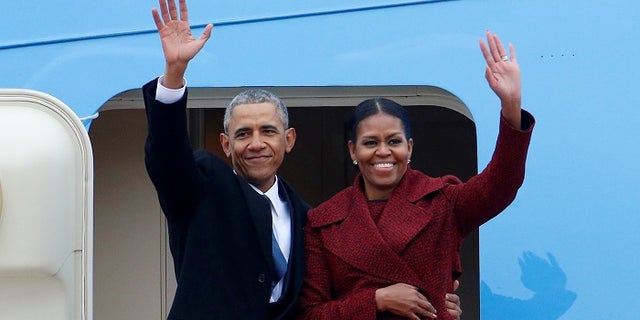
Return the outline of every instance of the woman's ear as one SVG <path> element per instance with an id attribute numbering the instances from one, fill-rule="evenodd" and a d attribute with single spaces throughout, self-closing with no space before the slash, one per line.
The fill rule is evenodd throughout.
<path id="1" fill-rule="evenodd" d="M 408 141 L 408 152 L 409 154 L 408 159 L 411 159 L 411 157 L 413 149 L 414 142 L 412 138 L 411 137 Z"/>
<path id="2" fill-rule="evenodd" d="M 352 161 L 356 161 L 356 148 L 355 143 L 353 143 L 350 139 L 347 143 L 347 145 L 350 155 Z"/>

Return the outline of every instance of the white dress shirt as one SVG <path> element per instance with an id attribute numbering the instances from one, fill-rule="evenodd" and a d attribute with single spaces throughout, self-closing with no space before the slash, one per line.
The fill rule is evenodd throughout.
<path id="1" fill-rule="evenodd" d="M 279 197 L 279 190 L 278 177 L 276 176 L 275 182 L 271 188 L 264 193 L 254 186 L 251 185 L 254 190 L 260 194 L 267 196 L 270 200 L 271 204 L 272 227 L 272 231 L 285 258 L 288 264 L 290 254 L 291 242 L 291 213 L 290 215 L 288 204 Z M 284 278 L 284 276 L 275 286 L 272 291 L 270 302 L 274 302 L 278 300 L 282 293 Z"/>
<path id="2" fill-rule="evenodd" d="M 158 78 L 158 84 L 156 88 L 156 93 L 155 98 L 156 100 L 165 104 L 170 104 L 176 102 L 181 99 L 184 95 L 186 90 L 186 86 L 187 82 L 186 79 L 183 79 L 183 86 L 178 89 L 171 89 L 166 87 L 162 84 L 163 76 Z"/>

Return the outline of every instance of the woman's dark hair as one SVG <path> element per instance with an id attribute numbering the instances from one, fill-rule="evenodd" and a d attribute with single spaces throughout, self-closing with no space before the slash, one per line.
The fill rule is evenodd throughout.
<path id="1" fill-rule="evenodd" d="M 350 116 L 347 123 L 348 136 L 349 140 L 355 143 L 356 141 L 356 130 L 360 122 L 370 116 L 380 113 L 384 113 L 400 119 L 404 130 L 405 134 L 407 140 L 411 139 L 411 130 L 409 114 L 406 109 L 394 101 L 384 98 L 373 98 L 364 101 L 355 107 Z"/>

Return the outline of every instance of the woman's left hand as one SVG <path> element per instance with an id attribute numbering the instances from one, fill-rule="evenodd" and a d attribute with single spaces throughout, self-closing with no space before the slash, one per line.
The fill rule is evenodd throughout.
<path id="1" fill-rule="evenodd" d="M 506 51 L 497 35 L 487 30 L 487 45 L 481 39 L 479 43 L 483 55 L 487 64 L 485 75 L 490 87 L 494 91 L 501 101 L 503 116 L 515 127 L 520 128 L 521 96 L 521 76 L 515 50 L 512 44 L 509 45 L 509 56 Z"/>

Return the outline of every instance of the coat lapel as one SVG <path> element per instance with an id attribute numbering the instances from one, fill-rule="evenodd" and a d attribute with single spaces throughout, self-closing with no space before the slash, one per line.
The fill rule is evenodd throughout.
<path id="1" fill-rule="evenodd" d="M 310 207 L 308 204 L 304 203 L 291 187 L 280 177 L 278 176 L 280 197 L 286 200 L 289 206 L 291 218 L 291 255 L 293 259 L 297 258 L 304 259 L 303 253 L 304 245 L 303 239 L 304 235 L 304 229 L 307 219 L 307 212 Z"/>
<path id="2" fill-rule="evenodd" d="M 303 203 L 286 182 L 279 178 L 279 195 L 288 202 L 291 218 L 291 233 L 292 237 L 291 248 L 291 255 L 289 261 L 289 268 L 293 267 L 299 271 L 299 275 L 293 278 L 294 282 L 293 286 L 296 288 L 293 292 L 298 292 L 298 288 L 302 286 L 304 260 L 303 247 L 304 249 L 303 235 L 304 231 L 303 229 L 306 222 L 306 214 L 309 207 L 306 203 Z M 275 268 L 272 255 L 272 224 L 270 210 L 270 203 L 263 196 L 259 194 L 242 178 L 238 176 L 239 181 L 246 200 L 249 212 L 254 224 L 258 238 L 258 241 L 265 258 L 269 263 L 270 272 L 273 273 Z M 287 276 L 293 274 L 288 271 Z"/>
<path id="3" fill-rule="evenodd" d="M 412 200 L 411 194 L 416 192 L 416 189 L 420 189 L 420 186 L 409 182 L 410 178 L 402 180 L 389 200 L 382 214 L 378 225 L 378 229 L 382 237 L 396 253 L 401 254 L 407 245 L 414 238 L 427 226 L 433 215 L 433 211 L 418 207 L 415 201 L 422 196 L 414 196 Z"/>
<path id="4" fill-rule="evenodd" d="M 427 225 L 433 216 L 433 212 L 419 207 L 414 203 L 408 201 L 406 193 L 399 186 L 398 192 L 394 193 L 387 203 L 378 223 L 378 229 L 382 237 L 396 253 L 401 254 L 409 242 L 419 234 Z"/>
<path id="5" fill-rule="evenodd" d="M 284 288 L 287 293 L 297 294 L 302 286 L 304 275 L 304 228 L 306 221 L 306 217 L 309 205 L 303 202 L 293 189 L 280 177 L 278 176 L 280 197 L 286 199 L 289 205 L 291 217 L 291 252 L 289 262 L 289 270 L 287 273 L 287 282 L 289 285 Z"/>
<path id="6" fill-rule="evenodd" d="M 259 244 L 266 259 L 269 263 L 270 268 L 274 269 L 273 262 L 271 245 L 272 245 L 272 225 L 270 210 L 270 203 L 263 196 L 259 194 L 242 178 L 238 176 L 239 183 L 244 194 L 250 215 L 253 221 L 258 239 Z"/>
<path id="7" fill-rule="evenodd" d="M 322 229 L 323 240 L 327 249 L 351 265 L 365 272 L 380 278 L 387 279 L 393 282 L 406 282 L 418 285 L 422 284 L 422 280 L 407 263 L 402 256 L 404 249 L 429 223 L 433 214 L 418 205 L 419 201 L 429 194 L 442 188 L 443 184 L 439 178 L 431 178 L 417 171 L 409 169 L 387 203 L 377 226 L 372 220 L 361 184 L 361 176 L 356 177 L 354 185 L 335 196 L 332 200 L 327 202 L 335 205 L 321 210 L 323 216 L 315 216 L 315 221 L 310 221 L 312 227 L 326 226 Z"/>
<path id="8" fill-rule="evenodd" d="M 342 222 L 323 229 L 322 235 L 326 248 L 349 264 L 367 273 L 380 278 L 387 279 L 393 282 L 406 282 L 418 285 L 422 283 L 420 278 L 408 265 L 387 243 L 380 234 L 370 216 L 364 195 L 358 192 L 354 192 L 341 203 L 345 205 L 335 210 L 346 210 L 350 213 Z"/>

